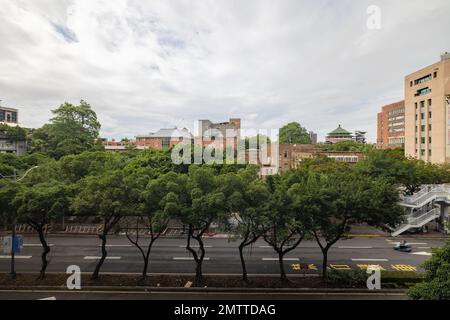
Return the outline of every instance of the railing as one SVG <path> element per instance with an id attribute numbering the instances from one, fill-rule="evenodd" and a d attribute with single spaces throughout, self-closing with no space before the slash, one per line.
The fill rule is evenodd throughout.
<path id="1" fill-rule="evenodd" d="M 426 186 L 422 190 L 412 196 L 403 198 L 403 202 L 406 204 L 412 205 L 416 205 L 425 204 L 438 197 L 450 198 L 450 187 L 448 186 L 440 186 L 432 187 Z"/>
<path id="2" fill-rule="evenodd" d="M 426 213 L 417 217 L 409 217 L 408 220 L 408 224 L 412 226 L 418 226 L 420 227 L 422 222 L 428 222 L 429 219 L 435 218 L 440 216 L 440 210 L 437 208 L 435 208 Z"/>

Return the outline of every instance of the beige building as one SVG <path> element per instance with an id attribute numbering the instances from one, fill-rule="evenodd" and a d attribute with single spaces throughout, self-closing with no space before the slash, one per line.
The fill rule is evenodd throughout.
<path id="1" fill-rule="evenodd" d="M 413 73 L 405 77 L 405 155 L 434 163 L 441 163 L 450 162 L 450 53 L 442 54 L 440 61 L 427 67 Z"/>

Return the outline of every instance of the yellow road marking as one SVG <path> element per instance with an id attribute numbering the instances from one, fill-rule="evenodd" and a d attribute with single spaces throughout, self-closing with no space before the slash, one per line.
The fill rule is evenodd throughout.
<path id="1" fill-rule="evenodd" d="M 351 270 L 351 268 L 347 265 L 340 265 L 330 264 L 330 266 L 332 269 L 339 270 Z"/>
<path id="2" fill-rule="evenodd" d="M 418 269 L 414 266 L 410 265 L 397 264 L 395 265 L 391 265 L 392 268 L 398 271 L 416 272 L 417 270 Z"/>
<path id="3" fill-rule="evenodd" d="M 357 267 L 362 270 L 367 270 L 367 269 L 370 265 L 372 268 L 376 268 L 382 271 L 385 271 L 386 269 L 379 265 L 375 265 L 363 264 L 357 264 Z"/>

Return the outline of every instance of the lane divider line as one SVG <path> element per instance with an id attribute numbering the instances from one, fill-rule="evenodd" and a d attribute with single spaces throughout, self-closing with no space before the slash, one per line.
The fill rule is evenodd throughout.
<path id="1" fill-rule="evenodd" d="M 87 260 L 98 260 L 102 258 L 99 256 L 86 256 L 82 259 Z M 107 259 L 105 260 L 119 260 L 123 257 L 117 256 L 110 256 L 105 258 Z"/>

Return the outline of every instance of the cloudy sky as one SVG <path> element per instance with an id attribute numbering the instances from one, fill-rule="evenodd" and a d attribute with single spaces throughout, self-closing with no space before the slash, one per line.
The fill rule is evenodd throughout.
<path id="1" fill-rule="evenodd" d="M 22 124 L 31 127 L 42 126 L 51 116 L 50 111 L 65 101 L 76 103 L 81 99 L 87 100 L 97 113 L 102 124 L 102 136 L 112 138 L 131 137 L 164 127 L 185 126 L 192 129 L 196 119 L 226 120 L 231 117 L 241 117 L 245 128 L 277 128 L 288 122 L 295 121 L 318 133 L 320 138 L 339 124 L 349 130 L 367 130 L 370 141 L 376 140 L 376 114 L 382 105 L 403 99 L 403 77 L 417 69 L 436 62 L 443 51 L 450 51 L 450 2 L 446 0 L 370 0 L 312 0 L 308 1 L 296 0 L 190 0 L 0 0 L 0 98 L 2 105 L 20 108 Z M 373 4 L 381 8 L 381 30 L 369 30 L 366 23 L 369 16 L 365 10 Z"/>

